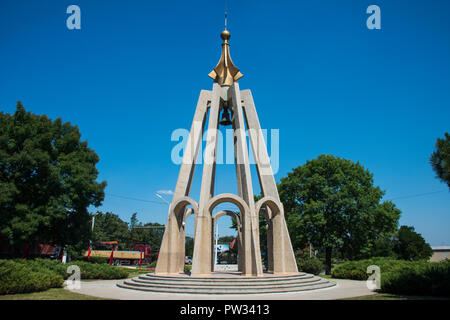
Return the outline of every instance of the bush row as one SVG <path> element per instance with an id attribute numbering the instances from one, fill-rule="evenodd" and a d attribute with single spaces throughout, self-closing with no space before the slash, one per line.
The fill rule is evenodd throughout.
<path id="1" fill-rule="evenodd" d="M 310 257 L 301 257 L 296 259 L 297 263 L 297 264 L 299 271 L 300 271 L 317 275 L 324 270 L 324 264 L 318 258 Z"/>
<path id="2" fill-rule="evenodd" d="M 71 275 L 67 273 L 68 266 L 73 265 L 77 265 L 80 269 L 81 275 L 81 279 L 120 279 L 127 278 L 129 271 L 106 264 L 100 263 L 94 263 L 83 261 L 73 261 L 67 264 L 63 264 L 56 260 L 36 259 L 34 262 L 46 267 L 48 269 L 53 271 L 57 273 L 66 279 Z"/>
<path id="3" fill-rule="evenodd" d="M 48 269 L 40 267 L 35 264 L 28 264 L 19 262 L 16 260 L 0 260 L 0 294 L 6 294 L 25 293 L 45 290 L 51 288 L 61 287 L 64 280 L 62 276 Z"/>
<path id="4" fill-rule="evenodd" d="M 450 296 L 450 261 L 437 262 L 396 260 L 391 258 L 373 258 L 356 261 L 350 261 L 342 263 L 334 267 L 332 271 L 332 278 L 338 278 L 360 280 L 366 280 L 371 275 L 366 272 L 368 266 L 373 265 L 380 267 L 381 277 L 381 292 L 397 294 L 416 295 Z"/>
<path id="5" fill-rule="evenodd" d="M 70 265 L 77 265 L 80 269 L 81 275 L 81 279 L 122 279 L 127 278 L 129 274 L 129 270 L 114 267 L 107 264 L 99 264 L 82 261 L 75 261 L 65 264 L 55 260 L 42 259 L 30 260 L 17 259 L 15 260 L 0 260 L 0 294 L 26 293 L 45 290 L 51 288 L 62 287 L 63 281 L 68 278 L 71 274 L 67 273 L 67 270 Z"/>
<path id="6" fill-rule="evenodd" d="M 438 262 L 420 263 L 402 267 L 383 274 L 381 278 L 381 291 L 394 294 L 417 295 L 446 296 L 450 296 L 450 261 L 445 261 L 443 262 Z"/>
<path id="7" fill-rule="evenodd" d="M 370 275 L 367 272 L 367 267 L 373 265 L 378 266 L 382 275 L 398 269 L 409 267 L 414 265 L 425 264 L 429 263 L 425 261 L 414 261 L 398 260 L 390 258 L 383 257 L 375 258 L 377 257 L 368 259 L 351 261 L 344 262 L 337 265 L 332 269 L 332 277 L 336 278 L 358 280 L 367 280 Z"/>

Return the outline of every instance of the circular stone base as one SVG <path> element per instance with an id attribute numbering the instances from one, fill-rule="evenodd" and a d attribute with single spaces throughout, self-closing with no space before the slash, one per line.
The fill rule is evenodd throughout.
<path id="1" fill-rule="evenodd" d="M 151 273 L 127 280 L 116 285 L 123 288 L 139 290 L 151 292 L 197 294 L 246 294 L 279 293 L 296 292 L 310 290 L 321 289 L 336 286 L 335 282 L 309 274 L 303 273 L 284 275 L 277 275 L 266 273 L 260 277 L 242 277 L 239 272 L 213 272 L 209 277 L 193 277 L 186 274 L 172 275 L 155 275 Z"/>

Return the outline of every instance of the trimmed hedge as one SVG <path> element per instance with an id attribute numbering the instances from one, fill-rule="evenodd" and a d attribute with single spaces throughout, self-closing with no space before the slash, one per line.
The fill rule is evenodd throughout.
<path id="1" fill-rule="evenodd" d="M 368 266 L 373 265 L 377 265 L 380 269 L 382 275 L 398 269 L 415 265 L 424 264 L 429 263 L 425 261 L 415 261 L 397 260 L 390 258 L 383 257 L 374 258 L 361 260 L 350 261 L 344 262 L 335 266 L 332 270 L 332 277 L 336 278 L 358 280 L 367 280 L 370 275 L 366 272 Z"/>
<path id="2" fill-rule="evenodd" d="M 420 264 L 405 266 L 382 275 L 381 280 L 381 291 L 394 294 L 417 295 L 446 296 L 450 296 L 450 261 L 445 261 L 443 262 L 430 262 L 426 264 Z"/>
<path id="3" fill-rule="evenodd" d="M 345 262 L 334 267 L 332 271 L 332 278 L 338 278 L 360 280 L 366 280 L 371 275 L 366 272 L 368 266 L 372 265 L 376 265 L 380 267 L 381 275 L 381 292 L 396 294 L 415 295 L 450 296 L 450 261 L 436 262 L 395 260 L 391 258 L 373 258 L 371 259 Z"/>
<path id="4" fill-rule="evenodd" d="M 81 273 L 81 279 L 123 279 L 128 277 L 130 271 L 105 264 L 99 264 L 82 261 L 75 261 L 65 264 L 55 260 L 41 259 L 31 260 L 17 259 L 15 260 L 0 260 L 0 294 L 26 293 L 45 290 L 51 288 L 62 287 L 64 279 L 67 279 L 70 275 L 66 269 L 71 265 L 75 265 L 79 266 Z"/>
<path id="5" fill-rule="evenodd" d="M 299 271 L 300 271 L 316 275 L 320 274 L 324 269 L 324 264 L 317 258 L 309 257 L 305 257 L 303 258 L 297 258 L 297 264 Z"/>
<path id="6" fill-rule="evenodd" d="M 29 264 L 16 260 L 0 260 L 0 294 L 5 294 L 26 293 L 47 290 L 45 289 L 62 287 L 64 280 L 62 276 L 50 270 L 43 268 L 36 264 Z"/>
<path id="7" fill-rule="evenodd" d="M 106 264 L 102 264 L 94 263 L 83 261 L 73 261 L 66 264 L 63 264 L 58 261 L 54 260 L 40 259 L 36 259 L 35 262 L 40 264 L 64 277 L 65 280 L 71 275 L 67 273 L 68 266 L 72 265 L 76 265 L 80 267 L 81 275 L 81 279 L 123 279 L 128 277 L 129 271 Z"/>

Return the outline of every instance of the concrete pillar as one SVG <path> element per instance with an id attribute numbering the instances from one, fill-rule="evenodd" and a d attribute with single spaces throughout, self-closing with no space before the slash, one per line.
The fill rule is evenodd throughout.
<path id="1" fill-rule="evenodd" d="M 211 274 L 211 225 L 212 219 L 210 210 L 207 205 L 214 194 L 214 177 L 216 162 L 218 133 L 217 132 L 220 112 L 220 101 L 222 94 L 223 88 L 214 82 L 212 93 L 209 115 L 209 120 L 207 132 L 207 138 L 205 150 L 205 156 L 203 160 L 203 170 L 199 206 L 199 211 L 195 218 L 196 225 L 193 262 L 191 276 L 202 276 Z"/>

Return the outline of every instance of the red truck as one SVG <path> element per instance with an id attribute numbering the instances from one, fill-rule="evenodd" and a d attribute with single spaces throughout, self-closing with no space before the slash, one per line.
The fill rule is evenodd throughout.
<path id="1" fill-rule="evenodd" d="M 152 249 L 150 245 L 142 243 L 135 243 L 133 247 L 133 251 L 118 250 L 118 241 L 108 241 L 106 242 L 100 242 L 94 243 L 95 249 L 91 249 L 90 255 L 89 250 L 85 252 L 85 256 L 104 258 L 109 261 L 112 253 L 113 257 L 113 265 L 146 265 L 152 263 Z"/>

